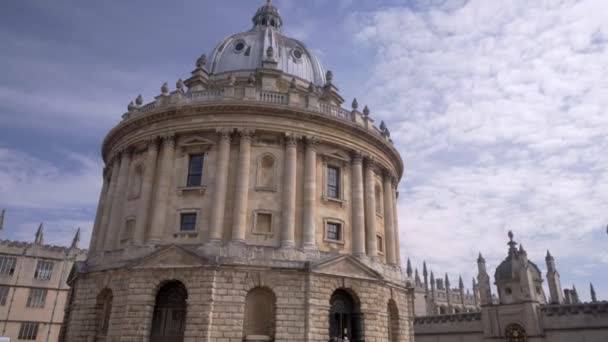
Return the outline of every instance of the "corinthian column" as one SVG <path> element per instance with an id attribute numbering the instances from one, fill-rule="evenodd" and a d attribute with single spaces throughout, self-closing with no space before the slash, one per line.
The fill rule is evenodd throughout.
<path id="1" fill-rule="evenodd" d="M 372 258 L 377 258 L 378 255 L 377 250 L 376 223 L 375 206 L 376 208 L 375 197 L 374 166 L 373 160 L 367 160 L 365 167 L 365 210 L 366 232 L 367 255 Z"/>
<path id="2" fill-rule="evenodd" d="M 106 237 L 106 249 L 111 250 L 118 247 L 120 240 L 121 230 L 124 226 L 123 217 L 123 209 L 125 205 L 126 193 L 126 189 L 128 182 L 129 172 L 133 150 L 131 149 L 127 149 L 121 153 L 121 160 L 115 192 L 113 199 L 113 204 L 110 218 L 110 222 L 108 234 Z"/>
<path id="3" fill-rule="evenodd" d="M 104 204 L 102 216 L 100 225 L 98 228 L 99 232 L 97 233 L 96 248 L 94 248 L 98 251 L 104 251 L 106 244 L 106 238 L 108 234 L 110 217 L 111 213 L 111 209 L 114 203 L 114 194 L 116 190 L 116 185 L 118 177 L 120 161 L 117 155 L 109 164 L 110 172 L 111 174 L 110 178 L 109 187 L 104 200 Z"/>
<path id="4" fill-rule="evenodd" d="M 306 143 L 304 174 L 303 222 L 303 248 L 307 250 L 316 250 L 316 191 L 317 187 L 316 180 L 316 161 L 317 157 L 316 148 L 317 140 L 314 138 L 307 138 Z"/>
<path id="5" fill-rule="evenodd" d="M 250 130 L 243 130 L 240 132 L 240 146 L 238 164 L 238 169 L 237 182 L 235 190 L 232 234 L 232 242 L 237 243 L 245 243 L 246 220 L 248 201 L 249 179 L 250 175 L 251 143 L 252 137 L 254 132 Z"/>
<path id="6" fill-rule="evenodd" d="M 397 198 L 398 200 L 397 189 L 398 185 L 397 181 L 395 181 L 392 188 L 393 208 L 393 222 L 395 234 L 395 254 L 398 267 L 401 265 L 400 242 L 400 235 L 398 221 Z"/>
<path id="7" fill-rule="evenodd" d="M 353 254 L 357 256 L 365 256 L 365 229 L 364 194 L 363 178 L 362 161 L 362 157 L 360 153 L 355 153 L 352 157 L 352 200 L 353 204 L 352 211 L 352 216 Z"/>
<path id="8" fill-rule="evenodd" d="M 93 229 L 91 241 L 89 249 L 91 253 L 95 252 L 97 245 L 97 241 L 101 232 L 100 226 L 101 224 L 105 203 L 105 201 L 109 185 L 108 174 L 111 170 L 108 168 L 104 168 L 103 175 L 103 183 L 99 198 L 98 204 L 96 212 L 96 216 Z"/>
<path id="9" fill-rule="evenodd" d="M 224 221 L 226 196 L 228 176 L 228 169 L 230 153 L 231 135 L 229 131 L 222 131 L 220 134 L 217 156 L 217 170 L 215 176 L 215 184 L 213 196 L 213 200 L 210 223 L 210 229 L 209 242 L 220 242 L 224 236 L 222 236 Z"/>
<path id="10" fill-rule="evenodd" d="M 383 192 L 384 198 L 384 226 L 386 241 L 386 260 L 388 264 L 392 265 L 396 264 L 395 237 L 393 207 L 394 209 L 393 196 L 393 177 L 387 172 L 384 176 Z"/>
<path id="11" fill-rule="evenodd" d="M 297 152 L 297 138 L 293 135 L 288 135 L 285 142 L 286 146 L 285 155 L 284 173 L 283 178 L 284 182 L 283 193 L 283 209 L 281 241 L 281 248 L 293 248 L 295 245 L 295 215 L 296 193 L 296 174 Z"/>
<path id="12" fill-rule="evenodd" d="M 175 135 L 169 135 L 162 138 L 162 156 L 159 171 L 158 184 L 156 184 L 156 199 L 154 205 L 149 242 L 153 243 L 157 243 L 162 240 L 166 226 L 166 218 L 168 207 L 168 203 L 173 172 L 175 153 Z"/>
<path id="13" fill-rule="evenodd" d="M 137 213 L 134 237 L 134 242 L 141 245 L 144 241 L 149 219 L 151 212 L 152 198 L 154 186 L 154 181 L 158 156 L 158 139 L 155 138 L 148 141 L 148 147 L 146 160 L 142 180 L 140 196 Z"/>

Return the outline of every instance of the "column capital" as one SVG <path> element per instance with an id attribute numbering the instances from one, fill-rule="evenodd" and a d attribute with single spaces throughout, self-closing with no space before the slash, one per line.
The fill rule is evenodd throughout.
<path id="1" fill-rule="evenodd" d="M 131 159 L 134 153 L 135 149 L 135 148 L 131 146 L 121 148 L 118 152 L 118 154 L 122 160 L 129 159 Z"/>
<path id="2" fill-rule="evenodd" d="M 299 136 L 293 133 L 287 133 L 284 139 L 286 147 L 297 147 L 298 141 L 300 138 Z"/>
<path id="3" fill-rule="evenodd" d="M 216 131 L 219 136 L 220 142 L 222 142 L 222 141 L 230 143 L 232 139 L 232 135 L 233 131 L 232 129 L 219 129 Z"/>
<path id="4" fill-rule="evenodd" d="M 362 164 L 363 162 L 363 154 L 359 151 L 355 151 L 351 152 L 352 163 L 355 164 Z"/>
<path id="5" fill-rule="evenodd" d="M 174 134 L 166 134 L 161 137 L 163 147 L 175 147 L 176 143 L 176 135 Z"/>
<path id="6" fill-rule="evenodd" d="M 320 142 L 320 139 L 316 136 L 306 136 L 305 139 L 305 145 L 307 149 L 312 149 L 316 150 L 317 147 Z"/>
<path id="7" fill-rule="evenodd" d="M 159 147 L 160 138 L 157 135 L 156 137 L 152 137 L 145 140 L 144 142 L 147 147 L 149 151 L 152 150 L 158 151 Z"/>
<path id="8" fill-rule="evenodd" d="M 240 135 L 241 140 L 246 140 L 250 142 L 255 134 L 255 130 L 251 129 L 239 129 L 238 131 L 239 137 Z"/>

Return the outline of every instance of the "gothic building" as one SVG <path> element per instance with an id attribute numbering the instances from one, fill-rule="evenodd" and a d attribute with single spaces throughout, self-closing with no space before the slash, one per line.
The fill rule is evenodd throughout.
<path id="1" fill-rule="evenodd" d="M 595 292 L 591 284 L 591 302 L 581 303 L 575 288 L 562 291 L 559 274 L 557 270 L 555 260 L 548 251 L 545 261 L 547 266 L 546 281 L 550 296 L 546 296 L 543 284 L 544 280 L 540 270 L 536 264 L 529 260 L 525 249 L 513 240 L 513 234 L 509 232 L 508 255 L 495 271 L 494 279 L 498 295 L 498 302 L 494 299 L 485 260 L 480 253 L 477 261 L 478 267 L 477 287 L 481 308 L 480 312 L 443 315 L 430 315 L 416 318 L 414 325 L 416 342 L 455 342 L 460 341 L 483 342 L 495 341 L 518 342 L 605 342 L 608 335 L 608 302 L 597 300 Z"/>
<path id="2" fill-rule="evenodd" d="M 44 231 L 42 223 L 36 232 L 33 242 L 6 240 L 0 240 L 0 340 L 7 338 L 14 341 L 57 341 L 64 318 L 64 308 L 68 297 L 69 289 L 67 282 L 68 276 L 73 264 L 86 258 L 86 251 L 78 247 L 80 236 L 80 230 L 77 231 L 70 246 L 57 246 L 46 244 L 44 240 Z M 5 210 L 0 211 L 0 232 L 3 231 L 3 225 Z"/>
<path id="3" fill-rule="evenodd" d="M 88 259 L 75 265 L 69 280 L 72 287 L 62 339 L 70 342 L 91 341 L 411 341 L 412 307 L 413 298 L 406 275 L 401 272 L 396 200 L 397 185 L 403 173 L 403 160 L 393 145 L 387 126 L 375 124 L 367 107 L 361 111 L 356 99 L 347 110 L 332 75 L 303 43 L 282 34 L 284 20 L 270 0 L 255 12 L 251 30 L 226 37 L 209 56 L 201 55 L 188 79 L 177 81 L 174 91 L 163 83 L 160 94 L 146 105 L 139 95 L 103 142 L 102 155 L 106 165 Z"/>

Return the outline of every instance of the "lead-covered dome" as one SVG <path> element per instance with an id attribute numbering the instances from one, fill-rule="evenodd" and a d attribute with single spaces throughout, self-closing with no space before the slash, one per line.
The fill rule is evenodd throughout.
<path id="1" fill-rule="evenodd" d="M 258 9 L 253 18 L 254 27 L 248 31 L 232 35 L 223 40 L 213 51 L 209 66 L 211 74 L 219 75 L 228 73 L 251 72 L 263 67 L 273 67 L 282 72 L 318 86 L 325 86 L 326 80 L 324 68 L 316 57 L 302 42 L 286 36 L 281 33 L 283 22 L 277 8 L 272 5 L 271 1 L 267 1 L 267 3 Z"/>

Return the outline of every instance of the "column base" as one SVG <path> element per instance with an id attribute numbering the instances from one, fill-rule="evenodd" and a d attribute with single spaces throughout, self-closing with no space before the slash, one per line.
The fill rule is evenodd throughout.
<path id="1" fill-rule="evenodd" d="M 282 241 L 281 244 L 280 249 L 283 250 L 291 250 L 295 249 L 295 242 L 289 241 Z"/>
<path id="2" fill-rule="evenodd" d="M 303 250 L 306 252 L 314 252 L 318 251 L 316 244 L 312 243 L 308 243 L 303 245 Z"/>

